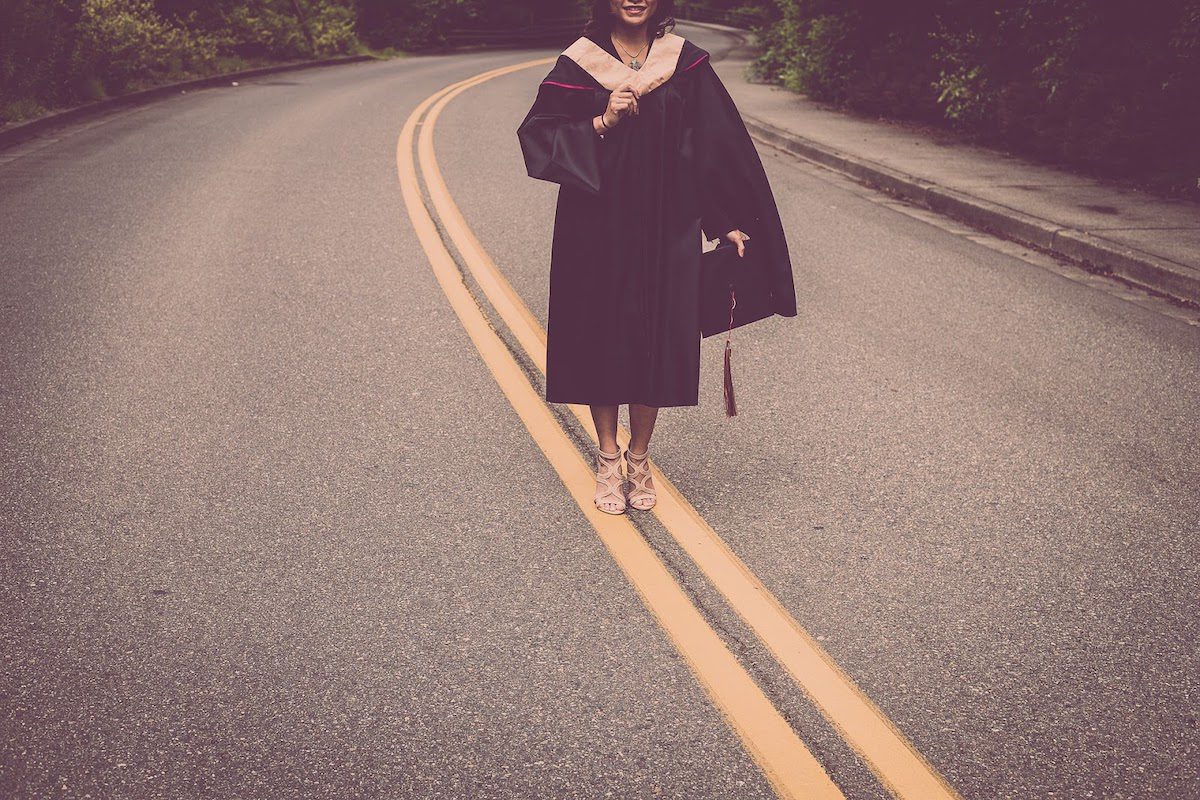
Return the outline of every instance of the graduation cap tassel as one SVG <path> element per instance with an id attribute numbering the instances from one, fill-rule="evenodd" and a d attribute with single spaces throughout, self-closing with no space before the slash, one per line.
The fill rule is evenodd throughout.
<path id="1" fill-rule="evenodd" d="M 730 334 L 733 326 L 734 316 L 734 309 L 736 305 L 735 291 L 731 287 L 730 292 L 730 321 L 725 344 L 724 359 L 724 368 L 723 386 L 726 417 L 731 417 L 737 414 L 731 370 L 731 349 Z"/>
<path id="2" fill-rule="evenodd" d="M 735 416 L 737 413 L 731 374 L 731 345 L 727 339 L 725 348 L 724 361 L 724 388 L 725 410 L 727 417 Z"/>

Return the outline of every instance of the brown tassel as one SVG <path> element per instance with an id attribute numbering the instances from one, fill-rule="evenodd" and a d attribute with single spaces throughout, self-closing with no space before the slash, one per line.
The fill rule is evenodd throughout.
<path id="1" fill-rule="evenodd" d="M 724 359 L 724 373 L 723 386 L 726 417 L 731 417 L 737 414 L 731 371 L 731 349 L 730 336 L 734 321 L 734 310 L 736 306 L 736 294 L 731 285 L 730 290 L 730 317 L 725 346 Z"/>
<path id="2" fill-rule="evenodd" d="M 727 338 L 725 347 L 724 360 L 724 390 L 725 410 L 727 417 L 735 416 L 737 412 L 731 373 L 731 344 Z"/>

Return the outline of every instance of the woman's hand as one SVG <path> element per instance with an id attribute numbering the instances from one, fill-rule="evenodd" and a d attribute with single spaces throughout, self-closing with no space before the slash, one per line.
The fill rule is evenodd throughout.
<path id="1" fill-rule="evenodd" d="M 610 95 L 608 106 L 602 116 L 603 125 L 612 128 L 625 116 L 638 114 L 638 93 L 632 80 L 627 80 L 618 86 Z"/>
<path id="2" fill-rule="evenodd" d="M 739 229 L 736 229 L 725 234 L 725 238 L 737 246 L 739 257 L 744 257 L 744 253 L 745 247 L 744 242 L 751 238 Z"/>

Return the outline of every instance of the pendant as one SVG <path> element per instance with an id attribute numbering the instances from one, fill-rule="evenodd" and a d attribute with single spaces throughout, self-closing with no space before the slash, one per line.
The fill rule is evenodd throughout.
<path id="1" fill-rule="evenodd" d="M 636 70 L 640 70 L 642 63 L 635 57 L 630 63 L 629 65 L 632 69 Z"/>

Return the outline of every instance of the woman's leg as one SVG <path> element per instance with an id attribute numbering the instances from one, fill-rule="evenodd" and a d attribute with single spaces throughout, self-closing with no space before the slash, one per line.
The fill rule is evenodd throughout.
<path id="1" fill-rule="evenodd" d="M 656 504 L 656 494 L 649 468 L 648 449 L 659 409 L 655 407 L 631 403 L 629 407 L 630 427 L 630 443 L 625 454 L 626 462 L 626 474 L 629 481 L 628 503 L 639 510 L 648 510 Z"/>
<path id="2" fill-rule="evenodd" d="M 630 449 L 637 453 L 646 452 L 653 433 L 659 409 L 656 407 L 630 403 L 629 407 L 630 427 Z M 606 452 L 615 452 L 618 448 L 616 437 L 619 405 L 591 405 L 590 409 L 598 437 L 600 449 Z"/>
<path id="3" fill-rule="evenodd" d="M 643 405 L 639 403 L 629 403 L 629 449 L 637 453 L 644 453 L 650 448 L 650 438 L 654 433 L 654 421 L 659 419 L 659 409 L 651 405 Z"/>
<path id="4" fill-rule="evenodd" d="M 655 407 L 631 403 L 629 407 L 630 427 L 630 440 L 629 449 L 636 454 L 643 454 L 647 452 L 659 409 Z"/>
<path id="5" fill-rule="evenodd" d="M 616 433 L 619 407 L 615 405 L 590 405 L 593 421 L 597 432 L 600 451 L 608 453 L 618 452 Z"/>
<path id="6" fill-rule="evenodd" d="M 618 406 L 591 405 L 591 411 L 598 437 L 599 451 L 596 455 L 596 484 L 595 505 L 602 511 L 613 514 L 624 513 L 627 503 L 624 491 L 624 479 L 619 467 L 620 461 L 619 449 L 616 439 L 616 430 L 618 415 Z"/>

